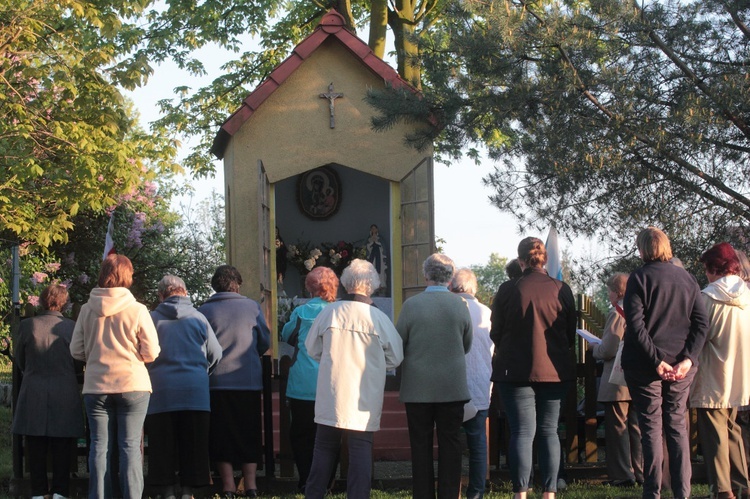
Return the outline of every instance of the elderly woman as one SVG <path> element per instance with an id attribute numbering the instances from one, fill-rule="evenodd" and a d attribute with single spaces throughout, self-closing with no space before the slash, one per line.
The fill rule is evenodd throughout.
<path id="1" fill-rule="evenodd" d="M 75 322 L 63 316 L 61 312 L 68 300 L 68 290 L 60 284 L 52 284 L 41 292 L 40 301 L 44 311 L 34 317 L 21 321 L 19 334 L 15 344 L 15 362 L 23 376 L 14 415 L 12 431 L 16 434 L 25 435 L 25 449 L 29 464 L 32 498 L 36 499 L 49 494 L 56 499 L 69 496 L 71 458 L 77 437 L 84 435 L 81 399 L 76 374 L 82 371 L 82 364 L 75 362 L 70 353 L 70 345 Z M 48 449 L 51 455 L 52 475 L 51 488 L 48 488 L 47 465 Z"/>
<path id="2" fill-rule="evenodd" d="M 157 291 L 160 303 L 151 315 L 157 330 L 161 352 L 158 358 L 148 366 L 153 392 L 149 405 L 145 426 L 149 441 L 149 452 L 148 483 L 161 489 L 161 497 L 167 499 L 175 497 L 174 491 L 175 475 L 179 471 L 180 491 L 182 499 L 191 499 L 194 488 L 210 485 L 210 466 L 208 457 L 210 405 L 209 398 L 209 373 L 221 359 L 222 350 L 207 319 L 194 308 L 189 297 L 183 280 L 173 275 L 165 275 L 158 284 Z"/>
<path id="3" fill-rule="evenodd" d="M 348 294 L 343 300 L 327 306 L 317 317 L 309 330 L 305 346 L 310 357 L 320 362 L 315 407 L 315 421 L 318 425 L 312 465 L 305 490 L 305 499 L 319 499 L 324 497 L 335 465 L 342 437 L 347 436 L 349 453 L 349 469 L 347 477 L 347 497 L 355 499 L 369 498 L 371 483 L 373 433 L 379 429 L 387 370 L 396 369 L 403 359 L 401 339 L 390 320 L 384 313 L 371 305 L 370 295 L 381 286 L 378 275 L 372 263 L 355 258 L 343 272 L 341 282 Z"/>
<path id="4" fill-rule="evenodd" d="M 211 412 L 209 453 L 221 477 L 224 497 L 234 497 L 236 489 L 232 463 L 241 463 L 245 495 L 253 497 L 257 495 L 256 473 L 262 450 L 261 410 L 262 372 L 261 357 L 270 346 L 270 332 L 258 303 L 238 293 L 243 279 L 235 267 L 227 265 L 217 267 L 210 283 L 215 292 L 198 310 L 208 319 L 223 350 L 221 361 L 209 379 Z"/>
<path id="5" fill-rule="evenodd" d="M 467 499 L 481 499 L 484 495 L 487 470 L 487 455 L 486 422 L 490 405 L 492 358 L 494 351 L 494 344 L 490 338 L 491 310 L 476 299 L 475 295 L 478 288 L 477 278 L 473 271 L 464 267 L 456 272 L 450 284 L 450 290 L 463 298 L 468 306 L 472 322 L 472 347 L 465 357 L 467 382 L 471 398 L 471 402 L 477 412 L 474 416 L 463 422 L 469 453 L 469 478 L 466 491 Z"/>
<path id="6" fill-rule="evenodd" d="M 625 331 L 625 323 L 623 301 L 628 278 L 628 274 L 619 272 L 612 275 L 607 281 L 608 297 L 612 306 L 606 321 L 601 343 L 589 346 L 595 359 L 603 362 L 603 370 L 599 387 L 597 400 L 604 405 L 605 419 L 605 438 L 607 454 L 606 465 L 609 479 L 605 484 L 623 487 L 633 486 L 637 483 L 643 483 L 643 458 L 640 440 L 641 436 L 636 413 L 631 404 L 631 398 L 627 387 L 609 382 L 616 355 Z"/>
<path id="7" fill-rule="evenodd" d="M 116 438 L 119 451 L 119 475 L 122 497 L 128 499 L 140 499 L 143 492 L 143 466 L 141 448 L 142 431 L 152 388 L 146 364 L 155 360 L 160 352 L 157 333 L 147 308 L 137 302 L 128 288 L 132 285 L 133 269 L 131 261 L 124 255 L 111 254 L 104 259 L 98 279 L 98 287 L 92 289 L 88 302 L 82 306 L 71 340 L 70 351 L 73 357 L 86 362 L 83 391 L 91 438 L 89 458 L 89 498 L 108 498 L 113 496 L 113 485 L 110 481 L 110 439 Z M 116 435 L 109 434 L 115 428 Z"/>
<path id="8" fill-rule="evenodd" d="M 291 419 L 289 433 L 292 449 L 299 477 L 298 486 L 299 490 L 304 492 L 312 463 L 316 432 L 315 415 L 316 386 L 318 376 L 319 364 L 308 355 L 305 343 L 310 328 L 316 318 L 329 304 L 335 300 L 340 281 L 332 269 L 325 267 L 316 267 L 305 277 L 305 287 L 313 298 L 305 304 L 295 308 L 281 333 L 282 340 L 295 347 L 293 362 L 289 372 L 286 394 L 289 405 Z"/>
<path id="9" fill-rule="evenodd" d="M 519 242 L 518 259 L 523 271 L 519 278 L 503 283 L 499 288 L 492 305 L 492 322 L 491 337 L 497 347 L 492 376 L 504 404 L 510 429 L 509 461 L 515 499 L 526 499 L 532 468 L 532 447 L 536 434 L 543 493 L 542 498 L 556 497 L 560 459 L 560 444 L 557 432 L 561 404 L 575 376 L 572 348 L 574 344 L 577 316 L 574 298 L 570 287 L 565 283 L 549 276 L 544 268 L 547 261 L 547 251 L 541 240 L 530 236 Z"/>
<path id="10" fill-rule="evenodd" d="M 654 227 L 648 227 L 638 234 L 636 244 L 644 265 L 632 273 L 628 279 L 624 300 L 626 327 L 621 362 L 641 431 L 644 461 L 644 478 L 643 499 L 660 498 L 663 458 L 663 429 L 669 455 L 669 463 L 673 497 L 678 498 L 690 497 L 691 464 L 685 414 L 690 386 L 696 373 L 700 353 L 704 345 L 708 329 L 708 324 L 705 307 L 700 298 L 700 289 L 695 278 L 679 266 L 670 263 L 672 252 L 669 239 L 662 231 Z"/>
<path id="11" fill-rule="evenodd" d="M 405 404 L 411 450 L 413 477 L 413 498 L 434 498 L 436 490 L 433 463 L 433 432 L 437 431 L 438 451 L 438 497 L 454 499 L 460 495 L 462 448 L 460 435 L 465 403 L 472 398 L 467 385 L 465 355 L 471 348 L 473 333 L 471 317 L 465 300 L 447 289 L 455 270 L 454 262 L 445 255 L 437 253 L 428 257 L 423 264 L 423 272 L 427 286 L 425 291 L 405 301 L 397 323 L 397 328 L 405 346 L 399 399 Z"/>
<path id="12" fill-rule="evenodd" d="M 741 268 L 736 252 L 729 243 L 720 243 L 707 250 L 701 257 L 709 283 L 702 292 L 709 319 L 709 330 L 706 343 L 700 355 L 700 368 L 695 377 L 690 396 L 690 407 L 697 408 L 698 428 L 711 496 L 723 499 L 738 497 L 747 497 L 750 488 L 741 429 L 736 423 L 737 407 L 750 405 L 750 385 L 746 382 L 750 375 L 750 291 L 740 276 Z"/>

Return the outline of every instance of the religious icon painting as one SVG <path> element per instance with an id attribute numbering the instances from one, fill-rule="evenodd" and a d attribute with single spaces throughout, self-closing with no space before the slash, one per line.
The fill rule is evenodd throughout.
<path id="1" fill-rule="evenodd" d="M 329 218 L 337 212 L 341 199 L 341 187 L 338 175 L 331 167 L 323 166 L 301 174 L 298 179 L 297 190 L 297 198 L 300 209 L 307 217 L 316 220 L 323 220 Z"/>

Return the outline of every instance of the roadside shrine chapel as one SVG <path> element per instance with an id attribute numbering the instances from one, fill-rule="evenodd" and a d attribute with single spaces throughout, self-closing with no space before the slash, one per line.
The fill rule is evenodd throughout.
<path id="1" fill-rule="evenodd" d="M 375 112 L 364 100 L 368 89 L 411 88 L 387 63 L 374 55 L 366 43 L 345 28 L 343 17 L 333 10 L 324 15 L 316 29 L 242 102 L 240 107 L 222 124 L 211 150 L 224 164 L 228 264 L 236 266 L 243 277 L 242 293 L 261 302 L 272 331 L 274 358 L 279 358 L 279 327 L 276 318 L 288 310 L 291 297 L 305 297 L 304 278 L 311 264 L 331 266 L 339 276 L 352 257 L 367 257 L 378 268 L 382 283 L 374 298 L 377 306 L 395 320 L 403 300 L 423 290 L 422 261 L 434 251 L 432 149 L 420 152 L 406 145 L 404 137 L 418 125 L 399 124 L 384 132 L 373 132 L 370 120 Z"/>

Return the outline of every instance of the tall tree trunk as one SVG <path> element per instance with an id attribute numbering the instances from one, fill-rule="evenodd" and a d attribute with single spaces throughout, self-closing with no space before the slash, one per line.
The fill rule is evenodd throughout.
<path id="1" fill-rule="evenodd" d="M 394 33 L 397 58 L 397 68 L 398 72 L 402 77 L 416 88 L 421 90 L 421 69 L 419 61 L 418 43 L 416 39 L 415 0 L 398 0 L 396 3 L 396 11 L 393 10 L 389 11 L 389 24 Z"/>
<path id="2" fill-rule="evenodd" d="M 370 30 L 369 37 L 369 46 L 375 55 L 383 60 L 385 54 L 386 36 L 388 21 L 388 9 L 387 0 L 371 0 Z"/>
<path id="3" fill-rule="evenodd" d="M 351 32 L 356 33 L 356 28 L 351 8 L 351 0 L 335 0 L 333 3 L 335 10 L 343 16 L 345 21 L 345 25 Z"/>

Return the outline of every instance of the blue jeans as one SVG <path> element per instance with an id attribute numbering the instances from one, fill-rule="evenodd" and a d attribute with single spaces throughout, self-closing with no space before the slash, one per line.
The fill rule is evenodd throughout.
<path id="1" fill-rule="evenodd" d="M 478 410 L 474 418 L 468 420 L 463 423 L 463 428 L 465 432 L 469 454 L 469 478 L 466 493 L 467 499 L 481 499 L 484 493 L 487 468 L 486 420 L 488 415 L 488 409 Z"/>
<path id="2" fill-rule="evenodd" d="M 89 458 L 89 498 L 108 499 L 113 497 L 112 471 L 110 467 L 111 454 L 116 443 L 119 450 L 119 481 L 123 499 L 140 499 L 144 489 L 141 443 L 142 431 L 150 397 L 150 392 L 128 392 L 112 394 L 85 394 L 84 399 L 90 430 L 91 440 Z"/>
<path id="3" fill-rule="evenodd" d="M 499 382 L 497 385 L 505 407 L 511 434 L 508 456 L 514 492 L 528 491 L 532 467 L 532 452 L 535 435 L 538 443 L 539 463 L 543 492 L 556 492 L 558 475 L 560 467 L 560 443 L 558 433 L 558 425 L 561 403 L 567 391 L 568 383 L 562 382 L 515 383 Z"/>
<path id="4" fill-rule="evenodd" d="M 347 498 L 354 499 L 368 499 L 370 495 L 372 476 L 372 451 L 374 431 L 356 431 L 319 424 L 316 431 L 315 445 L 312 464 L 304 491 L 305 499 L 321 499 L 325 496 L 335 470 L 343 435 L 347 437 L 349 455 L 347 481 Z"/>

